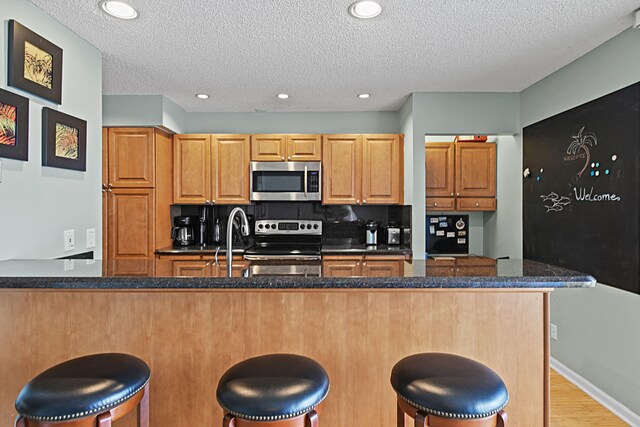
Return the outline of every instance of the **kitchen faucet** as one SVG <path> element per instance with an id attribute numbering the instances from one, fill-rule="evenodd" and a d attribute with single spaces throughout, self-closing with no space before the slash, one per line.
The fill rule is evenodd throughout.
<path id="1" fill-rule="evenodd" d="M 233 225 L 234 219 L 236 214 L 240 213 L 241 223 L 241 234 L 244 236 L 249 236 L 250 230 L 249 223 L 246 214 L 242 208 L 236 206 L 231 212 L 228 219 L 227 230 L 227 239 L 226 243 L 227 247 L 226 251 L 227 267 L 227 273 L 228 277 L 232 277 L 232 243 Z"/>

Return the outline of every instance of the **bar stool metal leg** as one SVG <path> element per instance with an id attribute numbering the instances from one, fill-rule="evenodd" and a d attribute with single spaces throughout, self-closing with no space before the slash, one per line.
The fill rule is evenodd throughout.
<path id="1" fill-rule="evenodd" d="M 316 411 L 315 410 L 311 410 L 306 416 L 308 423 L 308 427 L 319 427 L 319 417 Z"/>
<path id="2" fill-rule="evenodd" d="M 427 427 L 427 425 L 428 415 L 420 411 L 419 410 L 416 414 L 415 419 L 415 427 Z"/>
<path id="3" fill-rule="evenodd" d="M 405 427 L 405 415 L 403 409 L 399 406 L 401 405 L 397 404 L 397 427 Z"/>

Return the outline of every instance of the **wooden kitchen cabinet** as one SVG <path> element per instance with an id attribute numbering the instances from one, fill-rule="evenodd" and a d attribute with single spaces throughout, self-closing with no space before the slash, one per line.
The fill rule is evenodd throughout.
<path id="1" fill-rule="evenodd" d="M 156 257 L 156 266 L 155 275 L 158 277 L 174 277 L 178 276 L 191 277 L 227 277 L 227 266 L 224 252 L 218 255 L 218 264 L 212 255 L 160 255 Z M 244 270 L 249 267 L 249 262 L 244 260 L 242 256 L 234 255 L 233 258 L 232 277 L 243 277 Z"/>
<path id="2" fill-rule="evenodd" d="M 330 256 L 323 256 L 322 261 L 322 277 L 387 277 L 402 276 L 405 259 L 404 255 L 368 255 L 364 256 L 344 255 L 334 255 Z"/>
<path id="3" fill-rule="evenodd" d="M 172 263 L 172 277 L 176 277 L 180 276 L 185 277 L 211 277 L 211 268 L 208 261 L 198 260 L 174 260 Z"/>
<path id="4" fill-rule="evenodd" d="M 155 249 L 155 235 L 152 231 L 155 217 L 154 208 L 154 189 L 142 188 L 138 189 L 128 188 L 115 188 L 109 193 L 108 204 L 108 260 L 125 259 L 148 259 Z"/>
<path id="5" fill-rule="evenodd" d="M 426 197 L 449 198 L 453 198 L 455 189 L 454 184 L 454 143 L 426 143 L 425 152 L 425 158 L 426 162 L 425 167 Z M 455 203 L 451 203 L 452 207 Z"/>
<path id="6" fill-rule="evenodd" d="M 115 188 L 153 188 L 155 184 L 155 168 L 154 161 L 155 157 L 154 132 L 154 128 L 109 128 L 108 133 L 108 157 L 109 161 L 108 174 L 108 183 Z"/>
<path id="7" fill-rule="evenodd" d="M 496 207 L 496 143 L 468 143 L 456 142 L 454 143 L 425 143 L 425 157 L 426 211 L 494 211 Z"/>
<path id="8" fill-rule="evenodd" d="M 287 160 L 292 161 L 322 161 L 322 136 L 318 134 L 288 134 L 286 137 Z"/>
<path id="9" fill-rule="evenodd" d="M 426 275 L 429 276 L 495 276 L 497 272 L 497 263 L 495 259 L 479 256 L 469 256 L 451 257 L 454 259 L 439 259 L 437 257 L 429 257 L 426 262 Z"/>
<path id="10" fill-rule="evenodd" d="M 147 275 L 152 273 L 155 245 L 166 246 L 171 244 L 170 210 L 172 187 L 172 151 L 171 136 L 165 132 L 155 128 L 103 128 L 103 162 L 102 181 L 103 203 L 103 259 L 109 266 L 109 275 Z M 145 264 L 125 261 L 141 259 L 150 260 L 145 271 L 131 271 L 132 266 L 140 266 Z"/>
<path id="11" fill-rule="evenodd" d="M 317 134 L 258 134 L 256 135 L 251 135 L 251 161 L 320 161 L 322 158 L 322 136 Z"/>
<path id="12" fill-rule="evenodd" d="M 203 204 L 210 199 L 211 187 L 211 158 L 209 154 L 211 135 L 193 134 L 191 135 L 174 135 L 173 142 L 173 161 L 174 165 L 173 182 L 174 193 L 173 198 L 173 203 L 178 204 Z"/>
<path id="13" fill-rule="evenodd" d="M 322 256 L 322 277 L 346 277 L 361 276 L 362 272 L 361 265 L 363 261 L 363 256 L 346 256 L 337 255 L 333 256 Z"/>
<path id="14" fill-rule="evenodd" d="M 174 136 L 173 164 L 174 162 L 173 181 L 174 187 L 173 204 L 249 204 L 249 183 L 250 139 L 249 135 L 205 135 L 187 134 Z"/>
<path id="15" fill-rule="evenodd" d="M 323 174 L 322 204 L 360 204 L 361 197 L 362 135 L 324 135 L 322 144 Z"/>
<path id="16" fill-rule="evenodd" d="M 286 160 L 286 140 L 285 135 L 279 134 L 258 134 L 256 135 L 251 135 L 251 161 L 273 161 L 277 162 Z"/>
<path id="17" fill-rule="evenodd" d="M 495 198 L 496 194 L 496 143 L 467 143 L 455 142 L 455 153 L 456 157 L 455 162 L 455 177 L 456 197 L 488 197 Z"/>
<path id="18" fill-rule="evenodd" d="M 401 135 L 363 135 L 363 141 L 362 146 L 363 150 L 362 185 L 362 204 L 403 204 L 403 145 Z"/>
<path id="19" fill-rule="evenodd" d="M 249 135 L 211 135 L 211 147 L 212 165 L 216 165 L 212 168 L 212 174 L 214 178 L 212 185 L 212 202 L 216 204 L 249 204 L 250 154 L 250 139 Z"/>
<path id="20" fill-rule="evenodd" d="M 322 144 L 323 154 L 323 204 L 402 204 L 404 183 L 403 176 L 403 135 L 324 135 Z"/>

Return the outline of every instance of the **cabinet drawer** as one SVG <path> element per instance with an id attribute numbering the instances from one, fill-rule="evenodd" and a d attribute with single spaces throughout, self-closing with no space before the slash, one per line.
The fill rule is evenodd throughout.
<path id="1" fill-rule="evenodd" d="M 426 198 L 426 210 L 434 210 L 438 211 L 449 210 L 455 210 L 455 198 Z"/>
<path id="2" fill-rule="evenodd" d="M 456 210 L 463 211 L 496 211 L 496 198 L 456 198 Z"/>

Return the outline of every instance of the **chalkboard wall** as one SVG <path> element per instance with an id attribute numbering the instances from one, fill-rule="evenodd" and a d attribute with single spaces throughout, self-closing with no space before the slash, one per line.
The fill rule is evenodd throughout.
<path id="1" fill-rule="evenodd" d="M 640 83 L 639 83 L 524 128 L 523 169 L 523 224 L 525 257 L 589 273 L 602 283 L 640 294 L 640 229 L 639 195 L 640 191 Z"/>

